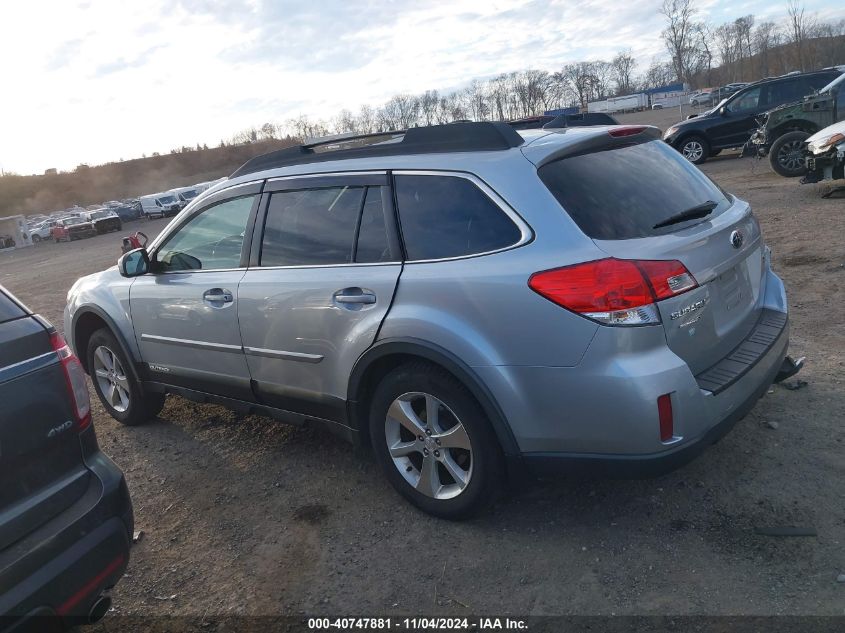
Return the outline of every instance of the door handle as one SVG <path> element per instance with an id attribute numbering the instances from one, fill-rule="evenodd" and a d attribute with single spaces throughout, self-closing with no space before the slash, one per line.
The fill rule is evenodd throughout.
<path id="1" fill-rule="evenodd" d="M 211 303 L 233 303 L 233 294 L 229 290 L 217 288 L 207 290 L 203 294 L 204 301 Z"/>
<path id="2" fill-rule="evenodd" d="M 359 288 L 348 288 L 337 291 L 334 295 L 334 300 L 339 303 L 350 304 L 375 304 L 377 299 L 375 294 L 370 291 Z"/>

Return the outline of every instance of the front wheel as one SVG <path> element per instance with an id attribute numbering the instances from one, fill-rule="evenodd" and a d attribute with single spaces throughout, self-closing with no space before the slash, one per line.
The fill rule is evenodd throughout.
<path id="1" fill-rule="evenodd" d="M 800 130 L 786 133 L 777 138 L 772 144 L 769 153 L 769 159 L 772 169 L 781 176 L 790 178 L 803 176 L 807 171 L 803 148 L 805 141 L 812 135 Z"/>
<path id="2" fill-rule="evenodd" d="M 699 136 L 691 136 L 682 140 L 678 145 L 678 149 L 687 160 L 692 163 L 698 165 L 706 161 L 710 153 L 710 147 L 708 142 L 703 138 Z"/>
<path id="3" fill-rule="evenodd" d="M 400 494 L 425 512 L 445 519 L 460 519 L 475 515 L 487 508 L 500 493 L 504 479 L 504 469 L 501 451 L 482 409 L 464 386 L 454 377 L 438 367 L 422 362 L 402 365 L 384 378 L 375 391 L 370 410 L 370 435 L 375 455 L 389 481 Z"/>
<path id="4" fill-rule="evenodd" d="M 155 393 L 145 394 L 138 383 L 127 370 L 130 365 L 120 346 L 112 333 L 105 328 L 97 331 L 90 338 L 87 349 L 87 364 L 96 393 L 107 412 L 115 419 L 123 424 L 131 426 L 138 425 L 159 414 L 165 403 L 165 395 Z"/>

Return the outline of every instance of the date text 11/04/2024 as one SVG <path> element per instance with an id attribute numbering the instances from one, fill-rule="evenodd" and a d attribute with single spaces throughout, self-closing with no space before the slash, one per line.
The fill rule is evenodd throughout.
<path id="1" fill-rule="evenodd" d="M 491 617 L 465 618 L 430 617 L 394 618 L 369 618 L 358 617 L 354 618 L 308 618 L 308 629 L 312 631 L 323 630 L 386 630 L 409 631 L 440 630 L 467 630 L 472 631 L 495 630 L 528 630 L 527 623 L 522 619 Z"/>

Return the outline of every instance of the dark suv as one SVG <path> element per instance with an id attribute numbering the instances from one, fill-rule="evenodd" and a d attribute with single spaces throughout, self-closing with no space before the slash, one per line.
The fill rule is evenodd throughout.
<path id="1" fill-rule="evenodd" d="M 678 150 L 692 163 L 701 164 L 709 157 L 716 155 L 724 149 L 739 148 L 746 144 L 759 125 L 757 119 L 759 115 L 783 104 L 799 101 L 806 95 L 822 88 L 840 75 L 842 70 L 832 68 L 801 74 L 797 73 L 764 80 L 748 85 L 721 102 L 711 110 L 699 116 L 677 123 L 665 131 L 664 140 Z"/>
<path id="2" fill-rule="evenodd" d="M 133 522 L 133 512 L 126 483 L 120 470 L 99 450 L 92 422 L 86 380 L 81 364 L 55 329 L 41 317 L 33 314 L 0 286 L 0 482 L 0 632 L 58 630 L 68 625 L 97 621 L 109 609 L 110 601 L 103 593 L 117 582 L 127 566 Z"/>

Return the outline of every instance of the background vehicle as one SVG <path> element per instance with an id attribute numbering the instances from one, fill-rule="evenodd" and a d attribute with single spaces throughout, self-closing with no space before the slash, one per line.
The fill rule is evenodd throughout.
<path id="1" fill-rule="evenodd" d="M 140 199 L 142 213 L 149 219 L 156 217 L 167 217 L 175 215 L 181 210 L 180 202 L 174 194 L 170 193 L 160 193 L 147 196 L 142 196 Z"/>
<path id="2" fill-rule="evenodd" d="M 160 409 L 166 392 L 258 411 L 297 424 L 317 424 L 370 446 L 398 492 L 425 511 L 452 519 L 478 511 L 500 491 L 507 464 L 545 470 L 587 469 L 641 475 L 678 466 L 730 429 L 781 372 L 789 340 L 784 285 L 770 269 L 768 251 L 748 204 L 728 195 L 659 139 L 659 130 L 645 126 L 601 126 L 517 131 L 503 123 L 462 123 L 418 128 L 392 134 L 394 142 L 346 148 L 335 139 L 282 150 L 250 160 L 224 185 L 200 197 L 147 247 L 124 254 L 117 267 L 79 280 L 70 291 L 64 320 L 78 350 L 87 350 L 91 372 L 93 348 L 107 347 L 133 377 L 122 389 L 119 408 L 94 384 L 108 412 L 124 424 L 139 424 Z"/>
<path id="3" fill-rule="evenodd" d="M 751 138 L 749 144 L 759 156 L 768 155 L 773 171 L 785 177 L 797 177 L 806 173 L 803 150 L 805 141 L 818 131 L 839 121 L 845 120 L 845 74 L 842 74 L 816 93 L 807 96 L 799 103 L 785 105 L 762 114 L 758 120 L 760 126 Z"/>
<path id="4" fill-rule="evenodd" d="M 37 243 L 42 241 L 51 237 L 51 228 L 48 222 L 44 222 L 32 225 L 29 229 L 33 243 Z"/>
<path id="5" fill-rule="evenodd" d="M 50 626 L 100 619 L 109 608 L 110 601 L 103 592 L 117 583 L 127 566 L 133 525 L 133 512 L 127 487 L 121 472 L 99 449 L 91 418 L 85 375 L 79 361 L 50 323 L 32 313 L 0 286 L 0 441 L 0 478 L 4 482 L 0 500 L 0 630 L 56 630 Z M 40 619 L 37 626 L 22 621 L 37 616 L 61 616 L 61 623 Z"/>
<path id="6" fill-rule="evenodd" d="M 807 184 L 819 182 L 845 179 L 845 120 L 823 129 L 806 140 L 806 153 L 807 175 L 801 180 L 802 184 Z M 827 196 L 834 192 L 828 192 Z"/>
<path id="7" fill-rule="evenodd" d="M 176 196 L 180 203 L 180 208 L 183 208 L 200 193 L 196 187 L 183 187 L 174 189 L 169 192 Z"/>
<path id="8" fill-rule="evenodd" d="M 693 163 L 700 164 L 724 149 L 739 148 L 746 144 L 758 127 L 757 116 L 779 105 L 799 100 L 805 95 L 821 88 L 841 74 L 840 69 L 827 69 L 821 71 L 799 74 L 792 74 L 760 81 L 742 88 L 708 112 L 675 124 L 666 130 L 664 140 L 675 148 Z"/>
<path id="9" fill-rule="evenodd" d="M 713 105 L 716 100 L 716 91 L 706 90 L 693 95 L 690 99 L 690 105 L 695 106 Z"/>
<path id="10" fill-rule="evenodd" d="M 106 208 L 100 208 L 92 211 L 85 214 L 85 219 L 93 224 L 95 229 L 98 234 L 103 234 L 109 232 L 122 230 L 122 222 L 120 218 L 112 209 Z"/>
<path id="11" fill-rule="evenodd" d="M 64 241 L 71 241 L 93 236 L 98 234 L 93 224 L 80 217 L 72 216 L 56 221 L 55 225 L 51 228 L 51 235 L 55 242 Z"/>

